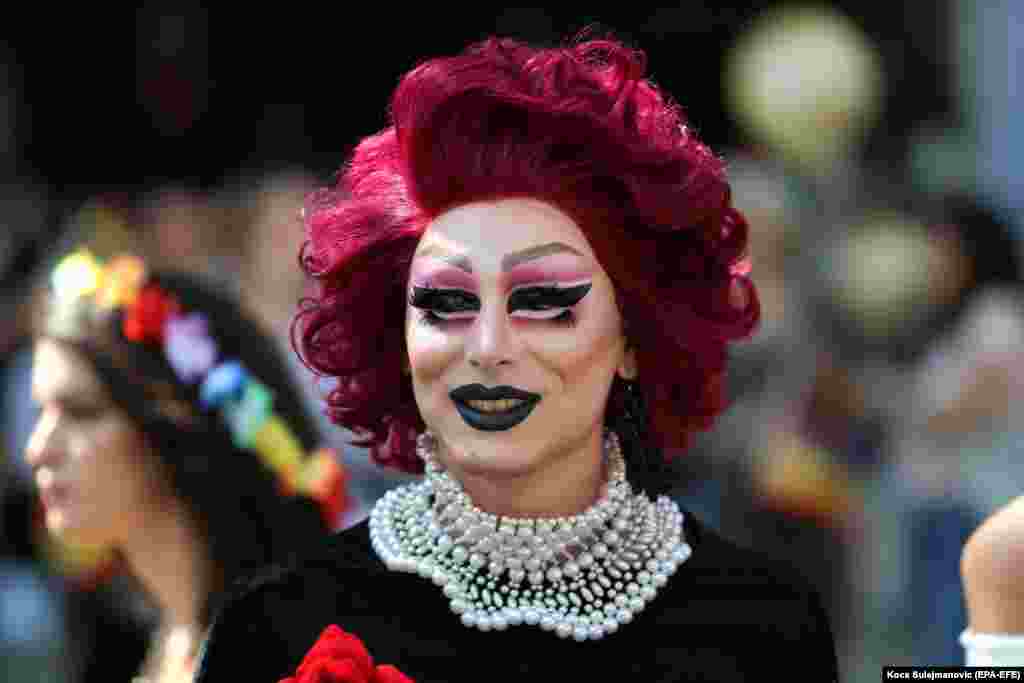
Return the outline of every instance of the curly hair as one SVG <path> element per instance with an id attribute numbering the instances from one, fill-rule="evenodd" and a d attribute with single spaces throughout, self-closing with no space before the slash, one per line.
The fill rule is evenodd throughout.
<path id="1" fill-rule="evenodd" d="M 421 466 L 414 453 L 414 436 L 425 427 L 416 407 L 410 378 L 403 374 L 406 285 L 413 253 L 430 220 L 449 209 L 473 201 L 515 196 L 538 198 L 561 208 L 579 224 L 616 289 L 631 345 L 636 348 L 640 388 L 649 411 L 650 431 L 658 447 L 686 448 L 696 431 L 708 429 L 727 404 L 722 389 L 728 342 L 750 335 L 759 321 L 759 305 L 745 259 L 748 223 L 733 206 L 723 164 L 689 129 L 680 108 L 646 77 L 646 56 L 612 39 L 578 40 L 560 48 L 538 49 L 510 39 L 489 38 L 456 56 L 427 60 L 404 76 L 391 98 L 391 126 L 357 144 L 336 185 L 311 194 L 304 211 L 307 238 L 299 258 L 313 285 L 292 326 L 293 344 L 311 369 L 339 380 L 327 399 L 331 419 L 353 431 L 378 463 L 416 472 Z M 607 416 L 620 409 L 623 391 L 616 381 L 610 395 Z"/>

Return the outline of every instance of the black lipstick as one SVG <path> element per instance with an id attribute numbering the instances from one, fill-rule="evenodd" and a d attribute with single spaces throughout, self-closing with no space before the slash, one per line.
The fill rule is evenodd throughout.
<path id="1" fill-rule="evenodd" d="M 473 428 L 483 431 L 501 431 L 509 429 L 524 421 L 541 399 L 540 395 L 507 386 L 488 388 L 480 384 L 471 384 L 458 387 L 450 392 L 450 396 L 463 419 Z M 508 410 L 493 412 L 485 412 L 474 409 L 467 402 L 477 400 L 501 400 L 503 399 L 515 399 L 523 402 Z"/>

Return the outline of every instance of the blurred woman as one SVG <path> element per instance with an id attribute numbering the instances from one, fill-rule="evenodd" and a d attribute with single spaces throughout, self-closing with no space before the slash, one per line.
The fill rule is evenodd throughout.
<path id="1" fill-rule="evenodd" d="M 52 275 L 53 299 L 35 343 L 32 392 L 42 411 L 25 451 L 45 507 L 46 527 L 59 539 L 85 547 L 112 549 L 152 598 L 162 615 L 139 680 L 157 682 L 190 680 L 195 656 L 220 599 L 233 582 L 278 560 L 283 561 L 332 529 L 344 506 L 343 473 L 330 451 L 316 450 L 318 435 L 285 363 L 264 331 L 242 315 L 236 304 L 192 275 L 150 271 L 134 256 L 120 256 L 104 265 L 84 250 L 62 260 Z"/>

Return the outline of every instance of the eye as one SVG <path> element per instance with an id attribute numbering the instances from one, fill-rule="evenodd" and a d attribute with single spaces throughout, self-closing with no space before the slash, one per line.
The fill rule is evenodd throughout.
<path id="1" fill-rule="evenodd" d="M 479 299 L 474 295 L 463 290 L 451 289 L 439 289 L 427 287 L 414 287 L 409 301 L 409 305 L 422 311 L 422 320 L 430 324 L 438 324 L 446 321 L 466 319 L 471 318 L 480 307 Z"/>
<path id="2" fill-rule="evenodd" d="M 99 418 L 104 412 L 104 407 L 99 404 L 94 405 L 76 402 L 72 403 L 68 402 L 63 405 L 63 413 L 71 420 L 77 422 L 85 422 Z"/>
<path id="3" fill-rule="evenodd" d="M 515 290 L 509 297 L 508 310 L 510 314 L 519 310 L 521 317 L 542 320 L 552 320 L 560 322 L 567 322 L 574 319 L 571 308 L 577 304 L 588 294 L 592 287 L 592 283 L 586 283 L 570 287 L 547 286 L 529 287 Z"/>

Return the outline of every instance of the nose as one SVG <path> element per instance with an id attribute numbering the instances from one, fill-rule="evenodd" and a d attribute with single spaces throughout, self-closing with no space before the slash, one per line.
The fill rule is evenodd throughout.
<path id="1" fill-rule="evenodd" d="M 56 411 L 44 410 L 41 414 L 27 442 L 25 449 L 25 460 L 34 469 L 53 462 L 59 457 L 60 451 L 58 444 L 60 418 Z"/>
<path id="2" fill-rule="evenodd" d="M 472 367 L 483 370 L 496 369 L 500 366 L 513 364 L 518 348 L 517 337 L 504 310 L 499 305 L 484 309 L 474 322 L 466 347 L 466 357 Z"/>

